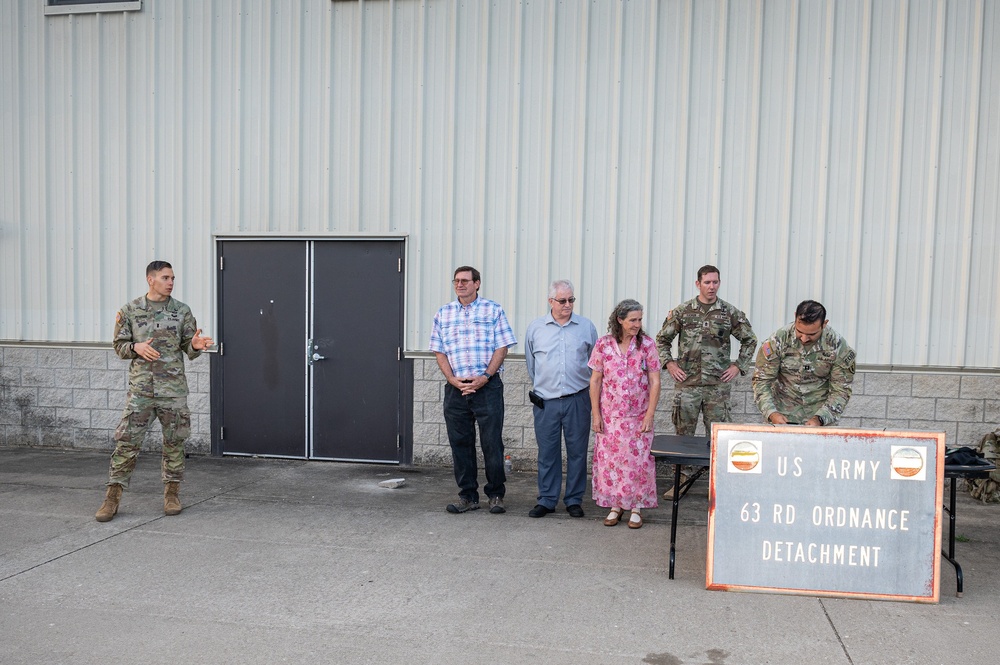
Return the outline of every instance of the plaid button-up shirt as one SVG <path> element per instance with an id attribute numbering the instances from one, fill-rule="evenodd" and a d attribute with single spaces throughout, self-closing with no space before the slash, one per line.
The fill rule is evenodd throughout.
<path id="1" fill-rule="evenodd" d="M 498 348 L 515 346 L 517 342 L 503 309 L 498 303 L 478 296 L 473 302 L 465 306 L 456 300 L 441 307 L 435 315 L 430 342 L 430 350 L 445 354 L 455 376 L 461 378 L 480 376 L 485 372 L 494 353 Z"/>

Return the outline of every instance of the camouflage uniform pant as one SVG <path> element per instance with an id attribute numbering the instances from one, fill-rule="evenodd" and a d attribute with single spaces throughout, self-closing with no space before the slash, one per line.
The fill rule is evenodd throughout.
<path id="1" fill-rule="evenodd" d="M 702 414 L 705 427 L 705 435 L 710 437 L 712 422 L 729 422 L 731 418 L 730 402 L 731 388 L 730 384 L 724 383 L 718 385 L 690 387 L 675 389 L 672 415 L 672 419 L 677 435 L 686 436 L 694 436 L 697 427 L 699 414 Z"/>
<path id="2" fill-rule="evenodd" d="M 119 484 L 127 488 L 146 432 L 153 418 L 158 418 L 162 428 L 163 441 L 162 452 L 162 482 L 179 482 L 183 479 L 184 465 L 184 442 L 191 434 L 191 418 L 186 398 L 158 398 L 139 396 L 129 394 L 120 424 L 115 431 L 116 448 L 111 459 L 108 485 Z"/>
<path id="3" fill-rule="evenodd" d="M 686 436 L 694 436 L 697 429 L 699 414 L 702 415 L 705 428 L 705 436 L 711 436 L 711 425 L 715 422 L 729 422 L 731 418 L 730 400 L 731 384 L 723 383 L 718 385 L 676 388 L 674 394 L 672 420 L 677 435 Z M 684 465 L 681 471 L 690 476 L 696 467 Z"/>

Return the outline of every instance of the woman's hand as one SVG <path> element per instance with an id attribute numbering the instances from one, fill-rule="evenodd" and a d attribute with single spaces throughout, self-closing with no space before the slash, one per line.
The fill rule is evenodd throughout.
<path id="1" fill-rule="evenodd" d="M 654 421 L 654 415 L 647 413 L 644 417 L 641 424 L 640 432 L 644 433 L 653 431 Z"/>
<path id="2" fill-rule="evenodd" d="M 592 423 L 591 428 L 593 432 L 599 434 L 603 433 L 603 424 L 600 415 L 596 417 L 592 418 Z"/>

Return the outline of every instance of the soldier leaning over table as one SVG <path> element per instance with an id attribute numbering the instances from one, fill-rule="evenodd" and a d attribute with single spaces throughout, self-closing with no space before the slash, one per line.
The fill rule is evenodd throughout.
<path id="1" fill-rule="evenodd" d="M 774 424 L 798 424 L 812 426 L 827 426 L 835 424 L 843 412 L 851 396 L 855 369 L 855 352 L 838 333 L 827 325 L 826 311 L 821 303 L 811 300 L 805 300 L 797 306 L 794 322 L 778 330 L 762 344 L 758 352 L 752 383 L 755 402 L 767 422 Z"/>

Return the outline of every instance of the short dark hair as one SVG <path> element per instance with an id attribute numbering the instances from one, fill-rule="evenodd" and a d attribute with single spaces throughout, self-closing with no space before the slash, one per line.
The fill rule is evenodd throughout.
<path id="1" fill-rule="evenodd" d="M 461 266 L 456 268 L 453 274 L 453 277 L 457 276 L 458 273 L 467 271 L 472 273 L 472 277 L 473 281 L 477 282 L 481 282 L 481 276 L 479 271 L 473 267 L 469 266 Z"/>
<path id="2" fill-rule="evenodd" d="M 825 322 L 827 317 L 825 307 L 819 302 L 812 300 L 805 300 L 800 303 L 796 309 L 796 319 L 806 323 L 813 323 L 817 321 Z"/>
<path id="3" fill-rule="evenodd" d="M 153 275 L 161 270 L 168 268 L 172 269 L 172 265 L 168 262 L 159 260 L 154 260 L 147 265 L 146 272 L 147 276 Z"/>
<path id="4" fill-rule="evenodd" d="M 697 275 L 697 281 L 700 282 L 705 274 L 714 273 L 721 275 L 719 269 L 712 265 L 708 264 L 699 268 Z"/>

